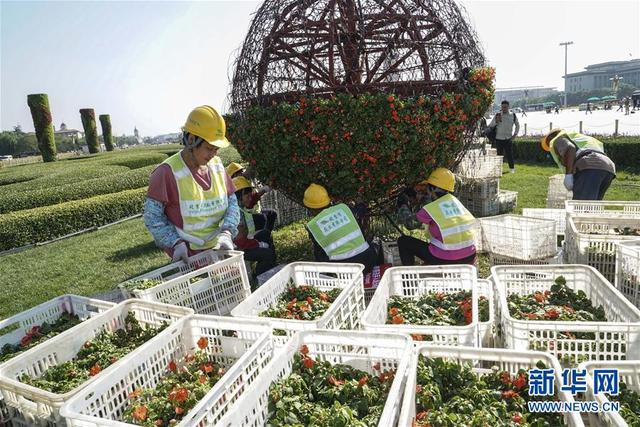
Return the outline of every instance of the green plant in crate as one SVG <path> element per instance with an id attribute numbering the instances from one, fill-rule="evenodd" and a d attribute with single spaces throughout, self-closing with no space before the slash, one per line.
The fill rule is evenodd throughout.
<path id="1" fill-rule="evenodd" d="M 454 427 L 463 425 L 472 426 L 510 426 L 514 425 L 527 426 L 555 426 L 564 425 L 561 414 L 555 413 L 527 413 L 527 402 L 537 400 L 550 400 L 554 397 L 536 397 L 528 395 L 528 372 L 522 369 L 513 375 L 494 366 L 490 373 L 478 376 L 466 365 L 440 358 L 428 359 L 421 355 L 418 360 L 416 394 L 416 414 L 413 426 Z M 544 365 L 540 362 L 537 367 L 543 369 Z"/>
<path id="2" fill-rule="evenodd" d="M 120 287 L 129 291 L 140 290 L 145 290 L 150 289 L 162 283 L 162 280 L 158 279 L 135 279 L 124 282 Z"/>
<path id="3" fill-rule="evenodd" d="M 619 391 L 618 396 L 608 395 L 608 398 L 612 401 L 616 401 L 620 403 L 620 414 L 624 419 L 628 425 L 633 427 L 640 425 L 640 393 L 629 388 L 627 384 L 623 381 L 620 381 L 619 386 Z"/>
<path id="4" fill-rule="evenodd" d="M 28 374 L 21 375 L 19 381 L 41 389 L 60 394 L 67 393 L 108 367 L 165 329 L 168 325 L 165 321 L 158 327 L 149 326 L 144 328 L 140 325 L 133 312 L 129 312 L 125 319 L 125 327 L 114 332 L 103 331 L 84 344 L 73 359 L 48 368 L 40 377 L 34 377 Z"/>
<path id="5" fill-rule="evenodd" d="M 205 337 L 201 337 L 197 343 L 198 349 L 193 352 L 188 352 L 179 360 L 171 360 L 166 368 L 165 374 L 154 388 L 137 388 L 128 394 L 130 404 L 126 410 L 123 418 L 125 422 L 147 427 L 167 427 L 177 424 L 213 387 L 222 377 L 226 371 L 224 366 L 211 360 L 206 350 L 210 341 Z"/>
<path id="6" fill-rule="evenodd" d="M 435 292 L 426 293 L 418 298 L 408 298 L 397 296 L 390 297 L 388 304 L 387 324 L 425 325 L 442 326 L 448 325 L 455 326 L 465 326 L 472 322 L 471 291 L 460 291 L 455 293 Z M 488 300 L 484 297 L 479 297 L 479 308 L 480 321 L 489 321 L 489 307 Z"/>
<path id="7" fill-rule="evenodd" d="M 261 312 L 258 316 L 310 321 L 319 318 L 325 313 L 341 292 L 342 288 L 337 288 L 326 291 L 320 291 L 317 287 L 306 285 L 297 286 L 290 284 L 285 292 L 280 295 L 276 304 L 268 309 Z"/>
<path id="8" fill-rule="evenodd" d="M 269 418 L 267 426 L 331 426 L 340 427 L 344 426 L 361 427 L 377 426 L 385 404 L 394 376 L 394 371 L 381 371 L 379 363 L 373 366 L 373 375 L 344 364 L 333 365 L 326 361 L 320 361 L 309 356 L 309 349 L 304 344 L 294 356 L 291 375 L 271 385 L 269 392 Z"/>

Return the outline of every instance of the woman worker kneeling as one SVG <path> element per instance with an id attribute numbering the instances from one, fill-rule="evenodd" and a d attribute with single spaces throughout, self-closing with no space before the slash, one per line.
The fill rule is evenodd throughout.
<path id="1" fill-rule="evenodd" d="M 452 193 L 455 187 L 455 177 L 452 172 L 444 168 L 436 168 L 426 180 L 427 192 L 431 202 L 422 207 L 416 214 L 417 219 L 428 227 L 430 238 L 428 243 L 413 237 L 404 235 L 398 239 L 398 246 L 402 265 L 409 266 L 414 264 L 416 256 L 424 261 L 425 265 L 462 264 L 474 264 L 476 253 L 472 230 L 476 220 L 473 216 Z"/>

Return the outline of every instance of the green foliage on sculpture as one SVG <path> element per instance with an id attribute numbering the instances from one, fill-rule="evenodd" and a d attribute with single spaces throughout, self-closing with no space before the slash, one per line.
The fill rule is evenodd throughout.
<path id="1" fill-rule="evenodd" d="M 110 115 L 106 114 L 99 115 L 99 117 L 102 129 L 103 140 L 107 151 L 114 151 L 114 146 L 111 126 Z"/>
<path id="2" fill-rule="evenodd" d="M 379 93 L 357 95 L 337 94 L 327 98 L 300 97 L 297 103 L 281 102 L 266 106 L 250 106 L 242 115 L 227 117 L 228 136 L 261 180 L 284 192 L 294 200 L 301 202 L 305 188 L 312 182 L 325 186 L 333 200 L 347 202 L 366 201 L 373 204 L 386 204 L 401 186 L 414 184 L 424 179 L 436 167 L 452 167 L 468 144 L 477 121 L 492 103 L 494 70 L 490 68 L 479 68 L 470 71 L 455 90 L 435 96 L 403 97 Z"/>
<path id="3" fill-rule="evenodd" d="M 94 110 L 90 108 L 86 108 L 79 110 L 85 134 L 85 138 L 87 143 L 88 149 L 90 153 L 99 153 L 99 144 L 97 134 L 95 114 Z"/>
<path id="4" fill-rule="evenodd" d="M 26 97 L 30 109 L 33 120 L 39 150 L 42 155 L 44 162 L 51 162 L 56 160 L 56 148 L 54 134 L 54 130 L 52 124 L 52 118 L 47 94 L 31 94 Z"/>

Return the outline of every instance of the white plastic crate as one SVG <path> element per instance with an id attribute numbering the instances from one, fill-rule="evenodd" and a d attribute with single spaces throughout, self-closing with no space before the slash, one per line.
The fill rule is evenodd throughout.
<path id="1" fill-rule="evenodd" d="M 93 338 L 103 331 L 115 331 L 123 326 L 128 313 L 133 312 L 142 325 L 159 326 L 163 321 L 172 322 L 194 313 L 191 309 L 146 301 L 132 299 L 123 302 L 106 311 L 87 320 L 81 324 L 13 358 L 0 366 L 0 387 L 7 405 L 18 410 L 28 423 L 37 424 L 53 423 L 61 425 L 65 425 L 59 414 L 60 407 L 82 389 L 98 379 L 107 377 L 122 367 L 121 361 L 115 363 L 76 388 L 64 394 L 59 394 L 39 389 L 21 382 L 17 379 L 23 374 L 28 374 L 34 377 L 39 377 L 49 368 L 73 359 L 85 342 Z"/>
<path id="2" fill-rule="evenodd" d="M 14 345 L 19 343 L 22 338 L 26 335 L 33 326 L 39 326 L 45 322 L 52 323 L 56 321 L 64 312 L 77 315 L 81 320 L 85 320 L 90 317 L 105 311 L 115 306 L 115 304 L 103 301 L 75 295 L 63 295 L 52 299 L 37 306 L 5 319 L 0 320 L 0 348 L 8 344 Z M 9 411 L 5 404 L 1 394 L 0 395 L 0 427 L 4 423 L 8 424 L 9 420 Z"/>
<path id="3" fill-rule="evenodd" d="M 382 247 L 384 258 L 385 263 L 392 264 L 394 266 L 398 266 L 402 265 L 400 257 L 398 245 L 397 240 L 393 241 L 382 241 Z"/>
<path id="4" fill-rule="evenodd" d="M 465 155 L 456 168 L 456 175 L 460 177 L 477 179 L 490 178 L 500 178 L 502 175 L 502 170 L 503 156 L 496 156 L 483 154 L 480 150 L 470 150 Z"/>
<path id="5" fill-rule="evenodd" d="M 144 290 L 134 290 L 133 293 L 136 298 L 192 308 L 197 314 L 226 315 L 239 303 L 251 294 L 251 289 L 242 251 L 212 251 L 210 257 L 214 262 L 206 266 L 180 275 L 154 287 Z"/>
<path id="6" fill-rule="evenodd" d="M 567 213 L 565 209 L 537 208 L 523 208 L 522 215 L 526 217 L 531 217 L 543 219 L 554 220 L 556 223 L 556 232 L 558 236 L 562 236 L 565 234 L 566 226 L 566 219 Z"/>
<path id="7" fill-rule="evenodd" d="M 395 376 L 388 395 L 385 406 L 378 423 L 379 427 L 395 426 L 398 419 L 404 383 L 411 354 L 411 341 L 408 336 L 396 334 L 381 334 L 358 331 L 335 331 L 319 330 L 301 332 L 293 337 L 279 354 L 270 362 L 250 388 L 247 389 L 241 398 L 229 411 L 218 425 L 222 427 L 260 427 L 265 425 L 268 418 L 269 390 L 271 384 L 290 375 L 292 371 L 293 358 L 303 345 L 307 346 L 309 351 L 308 356 L 316 360 L 328 361 L 333 364 L 346 364 L 372 374 L 377 374 L 373 366 L 379 364 L 381 370 L 395 369 Z"/>
<path id="8" fill-rule="evenodd" d="M 459 199 L 462 204 L 468 209 L 473 216 L 478 217 L 483 217 L 494 216 L 499 213 L 500 204 L 499 200 L 497 196 L 485 199 L 474 197 L 460 197 Z"/>
<path id="9" fill-rule="evenodd" d="M 202 337 L 207 337 L 209 345 L 206 349 L 210 361 L 222 366 L 227 372 L 185 417 L 175 427 L 214 426 L 243 392 L 258 376 L 275 354 L 270 327 L 266 321 L 241 320 L 225 317 L 194 315 L 173 324 L 169 327 L 163 339 L 153 339 L 146 345 L 127 356 L 119 370 L 83 389 L 62 408 L 61 413 L 66 419 L 68 426 L 93 427 L 134 426 L 120 421 L 129 404 L 127 396 L 135 390 L 143 388 L 154 388 L 165 375 L 169 363 L 197 350 L 197 341 Z"/>
<path id="10" fill-rule="evenodd" d="M 309 211 L 303 206 L 293 201 L 277 190 L 273 190 L 265 194 L 261 199 L 261 204 L 262 208 L 276 211 L 278 215 L 276 225 L 280 226 L 311 217 L 310 216 Z"/>
<path id="11" fill-rule="evenodd" d="M 571 364 L 586 360 L 619 360 L 640 358 L 640 311 L 629 302 L 594 268 L 583 265 L 535 265 L 531 266 L 501 266 L 492 268 L 492 278 L 496 286 L 499 302 L 501 339 L 506 348 L 521 350 L 548 350 L 562 361 Z M 549 290 L 558 276 L 563 276 L 569 288 L 575 291 L 583 291 L 594 307 L 603 306 L 608 322 L 588 322 L 525 320 L 519 320 L 512 318 L 506 301 L 510 294 L 526 295 L 539 291 Z M 574 333 L 590 332 L 595 334 L 595 339 L 574 339 L 563 337 L 559 334 L 567 332 Z"/>
<path id="12" fill-rule="evenodd" d="M 627 236 L 615 234 L 615 229 L 627 227 L 640 228 L 640 217 L 635 218 L 618 216 L 583 216 L 567 215 L 567 229 L 565 237 L 565 250 L 568 263 L 581 264 L 592 266 L 602 273 L 611 283 L 615 283 L 616 253 L 616 244 L 628 241 L 637 240 L 639 236 Z"/>
<path id="13" fill-rule="evenodd" d="M 560 174 L 558 175 L 554 175 L 549 177 L 547 198 L 547 208 L 556 208 L 556 209 L 565 207 L 565 201 L 573 199 L 573 193 L 565 188 L 563 183 L 564 179 L 564 175 Z"/>
<path id="14" fill-rule="evenodd" d="M 487 298 L 489 305 L 489 319 L 481 322 L 480 313 L 478 319 L 478 335 L 479 337 L 478 342 L 481 348 L 492 348 L 495 344 L 495 309 L 493 284 L 490 280 L 482 279 L 478 279 L 476 284 L 478 296 L 478 298 L 483 297 Z"/>
<path id="15" fill-rule="evenodd" d="M 591 201 L 567 200 L 563 206 L 569 215 L 607 216 L 607 217 L 616 216 L 620 216 L 636 218 L 640 218 L 640 201 Z"/>
<path id="16" fill-rule="evenodd" d="M 473 179 L 461 178 L 459 183 L 456 186 L 456 192 L 459 197 L 468 198 L 489 198 L 497 196 L 499 191 L 499 179 L 497 178 Z"/>
<path id="17" fill-rule="evenodd" d="M 554 221 L 509 214 L 482 219 L 482 227 L 487 251 L 494 254 L 527 260 L 539 259 L 553 256 L 557 253 L 556 238 L 556 225 Z"/>
<path id="18" fill-rule="evenodd" d="M 545 258 L 530 260 L 521 260 L 517 258 L 510 257 L 489 253 L 489 262 L 491 266 L 506 265 L 538 265 L 559 264 L 563 264 L 563 253 L 561 249 L 556 252 L 554 256 Z"/>
<path id="19" fill-rule="evenodd" d="M 458 265 L 447 266 L 395 267 L 386 271 L 370 303 L 362 316 L 362 325 L 365 330 L 372 332 L 384 333 L 399 332 L 409 334 L 427 335 L 432 337 L 432 342 L 437 344 L 454 345 L 478 346 L 478 298 L 477 271 L 474 266 Z M 460 291 L 471 291 L 472 297 L 472 323 L 465 326 L 436 326 L 432 325 L 386 324 L 389 298 L 393 296 L 399 296 L 410 299 L 416 299 L 429 292 L 440 292 L 451 293 Z"/>
<path id="20" fill-rule="evenodd" d="M 511 212 L 516 208 L 518 192 L 517 191 L 501 190 L 500 191 L 497 196 L 498 200 L 499 208 L 499 213 L 507 213 Z"/>
<path id="21" fill-rule="evenodd" d="M 287 265 L 231 311 L 231 315 L 235 317 L 268 320 L 273 328 L 284 331 L 287 336 L 276 336 L 276 343 L 282 346 L 295 332 L 312 329 L 357 329 L 360 324 L 360 317 L 365 308 L 363 281 L 363 266 L 359 264 L 321 263 L 295 262 Z M 312 321 L 262 317 L 258 314 L 268 309 L 277 302 L 280 296 L 285 293 L 290 285 L 299 286 L 306 285 L 313 286 L 323 291 L 341 288 L 341 293 L 322 316 Z"/>
<path id="22" fill-rule="evenodd" d="M 597 362 L 587 362 L 580 364 L 578 369 L 587 371 L 586 380 L 587 386 L 586 401 L 595 401 L 599 403 L 602 408 L 603 403 L 612 401 L 603 393 L 594 394 L 594 380 L 593 378 L 595 369 L 614 369 L 618 371 L 620 381 L 624 381 L 629 390 L 640 392 L 640 361 L 636 360 L 632 361 L 623 361 L 607 362 L 603 361 Z M 631 427 L 617 411 L 606 412 L 588 413 L 590 426 L 623 427 Z"/>
<path id="23" fill-rule="evenodd" d="M 617 246 L 616 265 L 616 275 L 615 286 L 629 301 L 637 307 L 640 307 L 640 238 L 637 240 L 619 243 Z"/>
<path id="24" fill-rule="evenodd" d="M 442 358 L 470 366 L 473 372 L 478 376 L 492 372 L 491 367 L 496 366 L 502 371 L 506 371 L 515 376 L 520 369 L 528 370 L 536 368 L 536 364 L 541 361 L 549 368 L 555 369 L 555 384 L 561 384 L 561 368 L 556 358 L 542 352 L 530 351 L 520 351 L 497 349 L 481 349 L 457 347 L 432 346 L 423 342 L 415 349 L 408 371 L 408 375 L 404 393 L 401 412 L 398 427 L 411 427 L 416 414 L 416 406 L 415 401 L 416 395 L 418 355 L 430 358 Z M 580 427 L 585 426 L 578 412 L 569 412 L 565 414 L 565 424 L 574 427 Z M 573 398 L 568 392 L 562 391 L 557 387 L 557 401 L 574 402 Z"/>

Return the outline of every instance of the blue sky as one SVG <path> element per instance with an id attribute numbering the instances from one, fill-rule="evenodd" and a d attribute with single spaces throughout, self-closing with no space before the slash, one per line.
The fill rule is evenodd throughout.
<path id="1" fill-rule="evenodd" d="M 28 93 L 48 93 L 56 127 L 64 120 L 69 127 L 82 129 L 78 109 L 92 106 L 98 114 L 111 114 L 115 134 L 132 134 L 135 125 L 144 136 L 178 131 L 191 107 L 206 103 L 223 110 L 229 83 L 234 52 L 240 47 L 250 24 L 251 15 L 261 3 L 256 1 L 153 2 L 135 1 L 68 2 L 50 1 L 0 1 L 0 129 L 9 129 L 19 122 L 25 131 L 34 129 L 25 99 Z M 497 68 L 497 83 L 499 87 L 534 85 L 561 86 L 564 69 L 564 50 L 557 45 L 561 41 L 572 40 L 576 43 L 569 48 L 569 72 L 578 71 L 590 63 L 640 58 L 640 1 L 494 1 L 472 0 L 460 2 L 466 7 L 491 64 Z"/>

